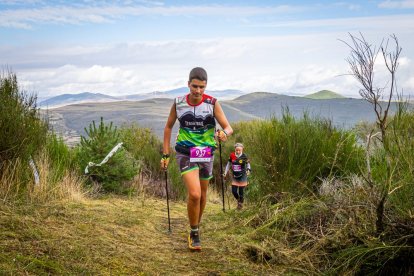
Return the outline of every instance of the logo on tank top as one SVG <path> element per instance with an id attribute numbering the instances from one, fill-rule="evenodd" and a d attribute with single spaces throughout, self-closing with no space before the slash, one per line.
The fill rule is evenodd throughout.
<path id="1" fill-rule="evenodd" d="M 185 121 L 185 125 L 188 126 L 204 126 L 204 122 L 200 121 Z"/>

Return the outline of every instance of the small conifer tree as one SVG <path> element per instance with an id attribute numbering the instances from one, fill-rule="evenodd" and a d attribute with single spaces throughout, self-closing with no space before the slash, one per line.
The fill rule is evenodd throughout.
<path id="1" fill-rule="evenodd" d="M 113 192 L 122 193 L 127 191 L 124 182 L 132 179 L 136 173 L 136 170 L 134 166 L 134 160 L 130 154 L 123 148 L 121 148 L 104 164 L 100 166 L 93 166 L 89 168 L 90 184 L 95 183 L 101 186 L 102 190 L 106 192 Z M 118 143 L 120 143 L 120 135 L 116 127 L 114 127 L 111 121 L 109 125 L 105 125 L 102 116 L 98 128 L 93 120 L 88 129 L 84 129 L 88 136 L 89 137 L 81 136 L 81 141 L 78 150 L 78 159 L 81 166 L 81 170 L 84 171 L 89 162 L 99 164 Z"/>

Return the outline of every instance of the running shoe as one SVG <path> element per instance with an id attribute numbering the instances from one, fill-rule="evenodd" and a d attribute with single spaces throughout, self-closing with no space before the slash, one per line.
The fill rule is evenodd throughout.
<path id="1" fill-rule="evenodd" d="M 199 233 L 198 231 L 191 231 L 188 237 L 188 245 L 190 250 L 201 250 L 201 244 L 200 240 Z"/>

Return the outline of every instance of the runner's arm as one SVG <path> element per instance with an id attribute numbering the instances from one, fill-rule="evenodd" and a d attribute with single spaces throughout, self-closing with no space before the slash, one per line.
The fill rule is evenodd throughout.
<path id="1" fill-rule="evenodd" d="M 163 156 L 161 160 L 161 168 L 163 169 L 167 169 L 169 163 L 170 145 L 172 129 L 177 118 L 176 114 L 175 103 L 171 107 L 169 116 L 167 122 L 164 129 L 163 151 Z"/>
<path id="2" fill-rule="evenodd" d="M 219 132 L 219 139 L 223 141 L 225 141 L 227 140 L 227 136 L 230 136 L 233 132 L 233 130 L 229 123 L 219 102 L 216 102 L 215 104 L 214 111 L 215 117 L 218 122 L 222 128 L 223 130 Z"/>
<path id="3" fill-rule="evenodd" d="M 169 116 L 167 120 L 167 122 L 164 129 L 163 150 L 163 154 L 170 154 L 170 145 L 172 129 L 174 125 L 177 118 L 175 105 L 175 101 L 170 110 Z"/>

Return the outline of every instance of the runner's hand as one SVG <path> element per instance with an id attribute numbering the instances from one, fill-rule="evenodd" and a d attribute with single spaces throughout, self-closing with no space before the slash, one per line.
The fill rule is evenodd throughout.
<path id="1" fill-rule="evenodd" d="M 160 163 L 161 169 L 167 170 L 166 169 L 168 168 L 169 160 L 169 155 L 168 157 L 164 156 L 161 159 Z"/>
<path id="2" fill-rule="evenodd" d="M 222 130 L 218 130 L 217 132 L 217 136 L 219 140 L 224 142 L 227 141 L 227 137 L 226 133 Z"/>
<path id="3" fill-rule="evenodd" d="M 246 172 L 246 173 L 248 177 L 251 173 L 251 170 L 248 169 Z"/>

